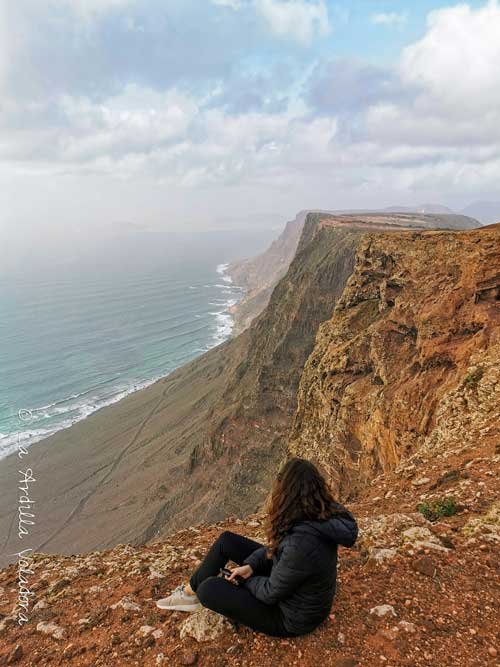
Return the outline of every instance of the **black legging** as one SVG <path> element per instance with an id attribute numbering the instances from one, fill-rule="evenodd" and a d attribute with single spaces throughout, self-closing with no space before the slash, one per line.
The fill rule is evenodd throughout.
<path id="1" fill-rule="evenodd" d="M 230 560 L 239 565 L 254 551 L 263 545 L 247 538 L 225 530 L 212 546 L 199 567 L 194 573 L 190 580 L 191 587 L 196 593 L 202 605 L 231 619 L 241 623 L 255 630 L 269 635 L 282 637 L 293 636 L 284 628 L 281 611 L 278 605 L 269 605 L 260 601 L 242 585 L 236 586 L 218 575 L 221 568 Z M 258 572 L 267 577 L 271 570 L 272 564 L 269 560 L 269 572 Z"/>

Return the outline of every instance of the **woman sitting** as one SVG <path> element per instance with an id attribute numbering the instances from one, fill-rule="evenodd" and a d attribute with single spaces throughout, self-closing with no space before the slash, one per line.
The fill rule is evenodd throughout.
<path id="1" fill-rule="evenodd" d="M 337 545 L 352 547 L 357 537 L 357 524 L 351 513 L 334 499 L 324 478 L 312 463 L 304 459 L 294 458 L 286 463 L 275 480 L 270 498 L 267 522 L 267 546 L 226 530 L 221 534 L 187 584 L 179 586 L 169 597 L 157 602 L 159 609 L 194 611 L 202 605 L 256 631 L 279 637 L 292 637 L 310 632 L 326 619 L 330 611 L 336 587 Z M 236 563 L 238 567 L 219 575 L 229 561 Z"/>

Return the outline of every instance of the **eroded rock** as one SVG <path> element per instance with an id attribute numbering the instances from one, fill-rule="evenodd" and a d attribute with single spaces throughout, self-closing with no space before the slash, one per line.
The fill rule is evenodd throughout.
<path id="1" fill-rule="evenodd" d="M 37 624 L 36 629 L 39 632 L 48 635 L 57 640 L 63 640 L 66 636 L 66 632 L 64 628 L 60 626 L 53 622 L 48 622 L 42 621 Z"/>
<path id="2" fill-rule="evenodd" d="M 374 607 L 370 609 L 370 614 L 373 614 L 379 617 L 385 616 L 389 614 L 396 617 L 397 615 L 393 606 L 388 604 L 379 605 Z"/>
<path id="3" fill-rule="evenodd" d="M 231 625 L 224 617 L 206 608 L 202 608 L 189 616 L 180 626 L 180 638 L 193 637 L 197 642 L 211 641 L 216 639 L 231 630 Z"/>

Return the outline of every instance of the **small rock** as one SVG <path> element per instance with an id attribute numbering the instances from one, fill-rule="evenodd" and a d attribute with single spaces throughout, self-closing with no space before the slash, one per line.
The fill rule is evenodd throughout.
<path id="1" fill-rule="evenodd" d="M 142 625 L 137 632 L 140 636 L 145 637 L 152 633 L 154 631 L 154 627 L 147 625 Z"/>
<path id="2" fill-rule="evenodd" d="M 376 548 L 371 551 L 370 558 L 377 563 L 380 563 L 387 560 L 391 560 L 397 556 L 397 550 L 393 548 Z"/>
<path id="3" fill-rule="evenodd" d="M 14 664 L 14 663 L 19 661 L 23 655 L 23 650 L 21 645 L 17 644 L 7 657 L 7 664 Z"/>
<path id="4" fill-rule="evenodd" d="M 53 595 L 59 592 L 71 583 L 70 579 L 66 578 L 62 578 L 54 583 L 49 587 L 48 593 L 49 595 Z"/>
<path id="5" fill-rule="evenodd" d="M 33 607 L 33 611 L 36 611 L 47 608 L 49 606 L 48 605 L 47 601 L 43 598 L 42 597 Z"/>
<path id="6" fill-rule="evenodd" d="M 423 556 L 413 561 L 411 565 L 414 570 L 419 573 L 429 577 L 433 577 L 436 572 L 436 568 L 431 558 L 427 556 Z"/>
<path id="7" fill-rule="evenodd" d="M 492 646 L 491 645 L 488 649 L 488 654 L 492 657 L 496 657 L 498 653 L 496 648 Z"/>
<path id="8" fill-rule="evenodd" d="M 179 659 L 180 664 L 185 666 L 194 665 L 197 661 L 198 655 L 196 652 L 190 651 L 184 651 L 181 655 Z"/>
<path id="9" fill-rule="evenodd" d="M 430 482 L 430 479 L 426 477 L 425 477 L 418 479 L 414 480 L 411 482 L 413 486 L 417 486 L 416 487 L 424 485 Z"/>
<path id="10" fill-rule="evenodd" d="M 380 631 L 380 636 L 381 636 L 390 641 L 393 641 L 398 637 L 399 629 L 396 625 L 395 627 L 388 629 L 384 629 Z"/>
<path id="11" fill-rule="evenodd" d="M 370 614 L 374 614 L 378 616 L 378 617 L 382 617 L 388 614 L 392 614 L 395 618 L 397 615 L 392 605 L 385 604 L 383 605 L 379 605 L 374 607 L 370 609 Z"/>
<path id="12" fill-rule="evenodd" d="M 222 616 L 206 608 L 202 608 L 189 616 L 180 626 L 180 638 L 193 637 L 196 641 L 201 642 L 214 640 L 223 635 L 226 631 L 231 629 L 229 622 Z"/>
<path id="13" fill-rule="evenodd" d="M 69 643 L 64 649 L 62 655 L 63 658 L 67 659 L 71 659 L 75 655 L 77 651 L 75 646 L 73 643 Z"/>
<path id="14" fill-rule="evenodd" d="M 101 592 L 104 590 L 102 586 L 96 585 L 94 585 L 90 587 L 87 592 L 91 594 L 96 594 Z"/>
<path id="15" fill-rule="evenodd" d="M 409 633 L 415 633 L 416 631 L 416 627 L 413 623 L 406 621 L 402 620 L 398 624 L 400 628 Z"/>
<path id="16" fill-rule="evenodd" d="M 140 605 L 134 602 L 127 597 L 123 597 L 122 599 L 113 605 L 110 606 L 111 609 L 116 609 L 117 607 L 121 607 L 127 611 L 141 611 Z"/>
<path id="17" fill-rule="evenodd" d="M 52 636 L 54 639 L 59 640 L 65 638 L 66 634 L 65 629 L 52 622 L 46 622 L 42 621 L 37 624 L 36 629 L 39 632 Z"/>
<path id="18" fill-rule="evenodd" d="M 163 573 L 158 570 L 157 570 L 152 567 L 150 567 L 150 573 L 149 578 L 150 580 L 155 579 L 164 579 L 164 577 Z"/>

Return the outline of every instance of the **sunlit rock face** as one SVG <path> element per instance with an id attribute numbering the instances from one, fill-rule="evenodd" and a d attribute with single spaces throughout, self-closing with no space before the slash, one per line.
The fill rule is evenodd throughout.
<path id="1" fill-rule="evenodd" d="M 394 468 L 402 460 L 424 450 L 439 455 L 440 450 L 470 446 L 478 440 L 498 439 L 496 411 L 499 403 L 499 306 L 500 224 L 481 229 L 459 232 L 437 231 L 412 231 L 365 234 L 357 247 L 354 269 L 330 319 L 319 328 L 314 349 L 305 366 L 298 394 L 298 407 L 290 437 L 289 453 L 316 458 L 328 470 L 340 494 L 347 496 L 378 474 Z"/>

